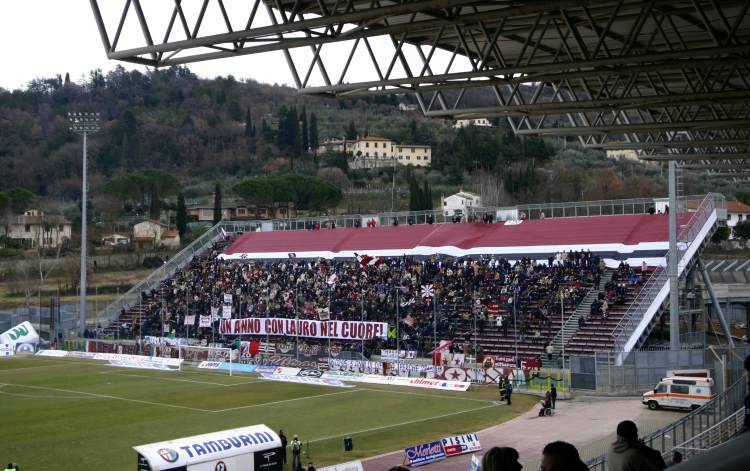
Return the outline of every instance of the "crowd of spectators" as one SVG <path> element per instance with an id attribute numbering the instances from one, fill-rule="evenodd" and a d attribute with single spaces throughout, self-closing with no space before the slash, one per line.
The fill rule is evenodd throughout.
<path id="1" fill-rule="evenodd" d="M 513 261 L 498 257 L 456 258 L 443 256 L 421 257 L 392 257 L 373 260 L 365 266 L 360 259 L 302 259 L 225 261 L 217 257 L 229 241 L 225 241 L 177 272 L 157 289 L 142 294 L 143 313 L 130 325 L 124 326 L 125 334 L 162 335 L 164 325 L 175 337 L 196 337 L 218 342 L 231 340 L 222 338 L 210 328 L 198 326 L 199 317 L 224 306 L 224 294 L 232 294 L 232 318 L 267 317 L 315 319 L 329 315 L 331 320 L 356 320 L 388 322 L 392 329 L 388 339 L 363 342 L 349 342 L 336 347 L 366 354 L 381 348 L 395 348 L 398 336 L 399 348 L 427 353 L 434 348 L 433 318 L 437 318 L 435 330 L 438 340 L 451 340 L 470 347 L 475 323 L 481 335 L 489 323 L 504 324 L 505 335 L 515 335 L 507 329 L 512 324 L 521 342 L 538 337 L 540 332 L 551 333 L 551 317 L 559 315 L 561 294 L 569 309 L 574 308 L 601 276 L 604 263 L 588 251 L 558 253 L 543 263 L 525 258 Z M 422 297 L 422 285 L 433 285 L 435 297 Z M 195 316 L 192 323 L 185 323 L 186 316 Z M 306 345 L 315 345 L 315 340 L 307 340 Z"/>

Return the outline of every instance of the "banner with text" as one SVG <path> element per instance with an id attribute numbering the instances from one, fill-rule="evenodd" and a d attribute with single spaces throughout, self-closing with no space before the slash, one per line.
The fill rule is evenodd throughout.
<path id="1" fill-rule="evenodd" d="M 297 319 L 269 318 L 248 318 L 244 319 L 220 320 L 220 333 L 224 335 L 271 335 L 316 338 L 327 338 L 343 340 L 366 340 L 378 337 L 383 338 L 387 337 L 388 324 L 380 322 L 342 321 L 321 321 Z"/>

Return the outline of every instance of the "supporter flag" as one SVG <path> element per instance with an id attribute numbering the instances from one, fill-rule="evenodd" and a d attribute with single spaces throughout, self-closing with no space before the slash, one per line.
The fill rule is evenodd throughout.
<path id="1" fill-rule="evenodd" d="M 224 305 L 222 311 L 222 318 L 225 319 L 231 319 L 232 313 L 232 305 Z M 212 320 L 217 320 L 218 316 L 213 314 L 213 308 L 212 310 Z"/>
<path id="2" fill-rule="evenodd" d="M 334 273 L 330 275 L 327 280 L 327 284 L 331 286 L 335 286 L 338 281 L 338 275 L 335 273 Z"/>
<path id="3" fill-rule="evenodd" d="M 213 319 L 216 319 L 218 316 L 219 311 L 219 307 L 215 306 L 212 306 L 211 309 L 211 315 Z"/>
<path id="4" fill-rule="evenodd" d="M 387 335 L 389 339 L 396 339 L 397 335 L 397 329 L 394 327 L 390 327 Z"/>
<path id="5" fill-rule="evenodd" d="M 211 322 L 212 316 L 208 315 L 209 316 L 200 316 L 199 327 L 211 327 L 212 323 Z"/>
<path id="6" fill-rule="evenodd" d="M 453 344 L 454 343 L 452 340 L 450 341 L 441 340 L 439 346 L 435 349 L 432 351 L 428 353 L 431 354 L 435 354 L 435 353 L 448 351 Z"/>
<path id="7" fill-rule="evenodd" d="M 416 323 L 416 319 L 410 314 L 409 314 L 403 318 L 401 322 L 411 327 L 413 327 Z"/>
<path id="8" fill-rule="evenodd" d="M 368 266 L 373 266 L 377 267 L 384 262 L 384 257 L 373 257 L 365 254 L 361 255 L 354 253 L 355 257 L 360 264 L 362 271 L 365 271 Z"/>
<path id="9" fill-rule="evenodd" d="M 414 305 L 416 302 L 414 298 L 409 298 L 411 299 L 407 299 L 400 302 L 400 306 L 403 307 L 407 307 L 411 305 Z"/>
<path id="10" fill-rule="evenodd" d="M 435 296 L 435 292 L 434 285 L 432 284 L 428 284 L 426 285 L 422 285 L 421 288 L 421 297 L 424 299 L 429 299 L 434 297 Z"/>
<path id="11" fill-rule="evenodd" d="M 184 319 L 184 324 L 190 326 L 194 325 L 195 321 L 195 315 L 186 315 Z"/>
<path id="12" fill-rule="evenodd" d="M 168 333 L 170 332 L 170 328 L 169 324 L 165 323 L 164 325 L 163 323 L 163 331 L 164 333 Z"/>
<path id="13" fill-rule="evenodd" d="M 494 314 L 499 313 L 500 309 L 500 307 L 498 303 L 490 303 L 487 305 L 487 309 L 489 313 L 493 313 Z"/>

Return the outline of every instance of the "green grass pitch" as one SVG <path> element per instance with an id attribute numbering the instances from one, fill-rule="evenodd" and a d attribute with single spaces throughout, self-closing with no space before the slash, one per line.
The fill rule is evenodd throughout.
<path id="1" fill-rule="evenodd" d="M 14 358 L 0 360 L 0 462 L 17 462 L 23 471 L 100 469 L 113 470 L 131 470 L 136 468 L 136 456 L 131 446 L 262 423 L 276 430 L 283 429 L 291 441 L 292 434 L 299 434 L 311 461 L 320 466 L 377 455 L 453 434 L 473 432 L 517 416 L 536 404 L 537 398 L 516 394 L 512 406 L 499 405 L 496 387 L 473 387 L 466 393 L 361 384 L 347 389 L 265 381 L 254 375 L 234 375 L 206 370 L 160 371 L 117 368 L 102 363 L 67 359 Z M 343 436 L 352 436 L 355 450 L 344 454 L 342 442 Z M 498 444 L 482 444 L 486 448 Z"/>

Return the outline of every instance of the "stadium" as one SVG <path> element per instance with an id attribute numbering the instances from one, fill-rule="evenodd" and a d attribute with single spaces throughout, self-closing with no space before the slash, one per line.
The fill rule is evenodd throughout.
<path id="1" fill-rule="evenodd" d="M 186 21 L 177 1 L 163 42 L 153 43 L 139 1 L 132 1 L 146 43 L 118 50 L 117 42 L 131 2 L 118 14 L 102 13 L 98 0 L 90 4 L 109 59 L 160 67 L 281 49 L 301 94 L 341 97 L 414 93 L 424 116 L 462 118 L 503 117 L 517 134 L 576 136 L 584 148 L 637 150 L 640 159 L 668 162 L 669 197 L 470 207 L 450 215 L 444 210 L 374 212 L 219 221 L 96 314 L 86 307 L 86 257 L 81 257 L 81 308 L 69 329 L 59 316 L 21 322 L 0 336 L 0 409 L 7 430 L 0 432 L 0 457 L 25 469 L 264 470 L 512 469 L 574 470 L 665 469 L 741 469 L 747 458 L 748 323 L 729 305 L 748 307 L 747 282 L 727 283 L 724 274 L 747 263 L 707 260 L 704 254 L 714 235 L 733 218 L 730 203 L 721 193 L 685 194 L 681 172 L 693 169 L 745 183 L 747 83 L 731 65 L 747 60 L 748 2 L 677 2 L 676 12 L 660 1 L 656 12 L 638 2 L 535 2 L 408 1 L 404 2 L 256 2 L 245 30 L 198 34 L 202 15 L 185 40 L 169 37 L 177 16 Z M 405 76 L 381 72 L 374 53 L 354 54 L 359 42 L 378 36 L 390 38 Z M 452 51 L 473 69 L 432 75 L 433 50 Z M 323 44 L 354 41 L 347 63 L 322 59 Z M 483 86 L 496 90 L 497 104 L 462 105 L 462 97 Z M 376 62 L 377 78 L 345 77 L 357 59 Z M 703 87 L 685 86 L 705 69 L 719 77 Z M 82 114 L 72 122 L 84 136 L 98 125 Z M 265 6 L 272 23 L 254 25 L 256 7 Z M 325 64 L 342 68 L 338 83 L 329 80 Z M 618 456 L 618 443 L 643 460 Z M 631 70 L 630 84 L 622 83 L 623 67 Z M 310 56 L 289 55 L 304 48 Z"/>

